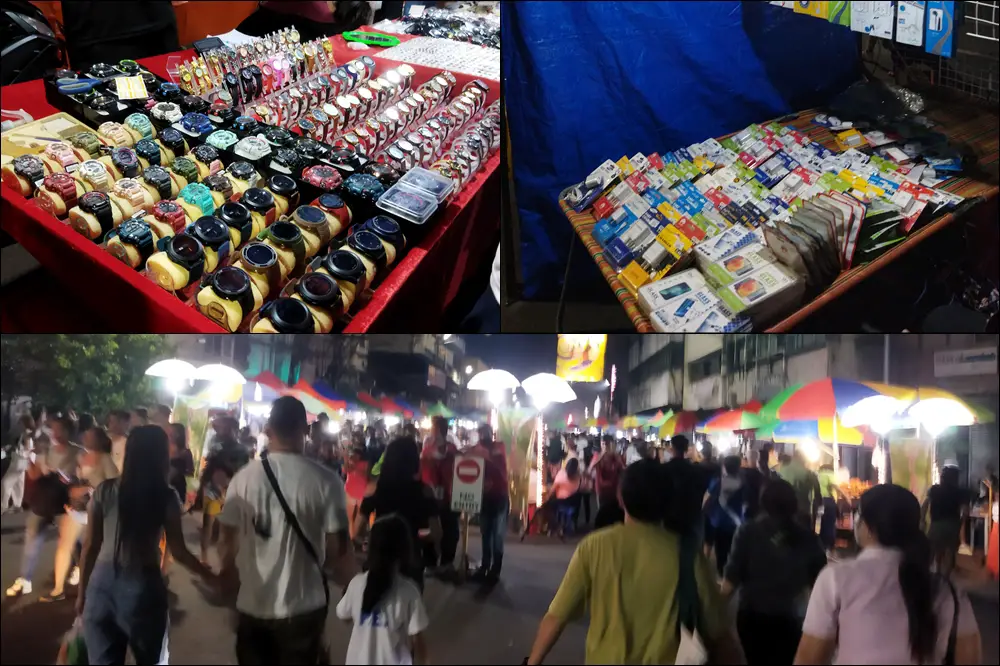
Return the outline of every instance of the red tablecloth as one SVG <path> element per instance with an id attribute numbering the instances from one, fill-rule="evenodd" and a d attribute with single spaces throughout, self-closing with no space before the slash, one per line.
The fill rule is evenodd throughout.
<path id="1" fill-rule="evenodd" d="M 0 228 L 16 240 L 58 279 L 65 292 L 61 298 L 72 300 L 104 325 L 96 325 L 97 330 L 149 332 L 222 332 L 216 324 L 153 283 L 132 270 L 52 216 L 5 186 L 0 184 Z M 439 221 L 417 247 L 413 247 L 377 288 L 371 301 L 355 315 L 344 332 L 428 331 L 440 328 L 443 315 L 463 284 L 483 262 L 491 262 L 496 249 L 494 239 L 499 226 L 499 154 L 494 155 L 448 207 Z M 23 109 L 37 119 L 58 111 L 46 102 L 42 81 L 36 80 L 0 88 L 5 109 Z M 17 316 L 19 329 L 76 330 L 71 317 L 60 317 L 59 303 L 41 299 L 31 304 L 36 316 Z M 347 47 L 342 38 L 332 38 L 338 64 L 368 54 L 375 58 L 380 72 L 396 65 L 393 61 L 380 61 L 376 48 L 358 52 Z M 193 50 L 143 59 L 142 64 L 165 79 L 168 56 L 194 57 Z M 414 65 L 417 85 L 437 72 Z M 455 73 L 459 89 L 474 77 Z M 498 83 L 490 88 L 489 103 L 499 96 Z M 13 319 L 5 312 L 3 319 L 5 330 Z M 96 328 L 88 321 L 87 330 Z"/>

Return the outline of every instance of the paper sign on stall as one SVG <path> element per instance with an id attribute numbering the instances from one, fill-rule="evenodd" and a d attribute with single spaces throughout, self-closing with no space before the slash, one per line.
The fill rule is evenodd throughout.
<path id="1" fill-rule="evenodd" d="M 480 512 L 482 503 L 484 470 L 484 459 L 477 457 L 461 457 L 456 459 L 454 470 L 451 500 L 451 510 L 457 512 L 465 512 L 469 514 Z"/>

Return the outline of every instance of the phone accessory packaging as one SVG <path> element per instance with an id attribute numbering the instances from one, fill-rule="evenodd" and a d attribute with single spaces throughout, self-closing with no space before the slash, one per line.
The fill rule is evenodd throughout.
<path id="1" fill-rule="evenodd" d="M 699 268 L 708 284 L 717 289 L 730 285 L 767 264 L 774 263 L 778 261 L 773 252 L 761 243 L 755 242 L 730 254 L 724 258 L 712 263 L 698 263 Z M 696 259 L 700 259 L 700 255 L 696 255 Z"/>
<path id="2" fill-rule="evenodd" d="M 734 314 L 750 317 L 755 323 L 767 322 L 798 305 L 804 292 L 804 283 L 786 268 L 777 263 L 764 266 L 738 281 L 717 291 L 718 297 Z"/>
<path id="3" fill-rule="evenodd" d="M 710 291 L 702 274 L 696 269 L 688 269 L 675 274 L 645 285 L 638 290 L 640 308 L 648 314 L 667 306 L 673 300 L 696 291 Z"/>
<path id="4" fill-rule="evenodd" d="M 947 57 L 952 56 L 955 27 L 956 3 L 952 1 L 929 0 L 926 7 L 927 15 L 926 42 L 925 47 L 926 52 L 936 55 Z"/>
<path id="5" fill-rule="evenodd" d="M 853 31 L 867 34 L 874 37 L 891 40 L 893 36 L 893 29 L 895 22 L 895 1 L 851 1 L 850 25 Z"/>

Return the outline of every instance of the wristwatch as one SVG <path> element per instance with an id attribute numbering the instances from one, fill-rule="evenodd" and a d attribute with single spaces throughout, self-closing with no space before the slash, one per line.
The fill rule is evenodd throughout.
<path id="1" fill-rule="evenodd" d="M 218 149 L 208 144 L 204 144 L 193 147 L 190 154 L 200 162 L 208 167 L 212 173 L 219 171 L 222 167 L 219 157 Z"/>
<path id="2" fill-rule="evenodd" d="M 172 200 L 161 200 L 152 206 L 152 214 L 155 219 L 160 222 L 169 225 L 175 234 L 181 232 L 187 223 L 187 218 L 182 207 Z"/>
<path id="3" fill-rule="evenodd" d="M 69 143 L 63 142 L 54 142 L 48 144 L 43 153 L 44 156 L 60 164 L 65 169 L 70 166 L 80 162 L 72 147 Z"/>
<path id="4" fill-rule="evenodd" d="M 272 155 L 269 168 L 280 173 L 292 175 L 297 177 L 304 166 L 303 159 L 296 151 L 290 148 L 278 148 Z"/>
<path id="5" fill-rule="evenodd" d="M 180 232 L 164 240 L 166 241 L 163 246 L 170 261 L 187 269 L 189 276 L 188 284 L 192 284 L 201 278 L 204 268 L 205 255 L 203 246 L 198 239 L 186 232 Z"/>
<path id="6" fill-rule="evenodd" d="M 202 182 L 212 191 L 221 193 L 227 201 L 233 196 L 233 185 L 229 178 L 221 172 L 217 172 L 209 175 Z"/>
<path id="7" fill-rule="evenodd" d="M 330 252 L 322 259 L 321 268 L 336 279 L 348 282 L 357 285 L 364 285 L 366 281 L 366 269 L 360 258 L 355 253 L 341 249 Z"/>
<path id="8" fill-rule="evenodd" d="M 268 303 L 260 310 L 260 318 L 269 320 L 276 331 L 280 333 L 313 333 L 315 324 L 313 316 L 304 302 L 298 299 L 282 297 Z"/>
<path id="9" fill-rule="evenodd" d="M 159 145 L 152 139 L 146 138 L 138 141 L 135 146 L 135 152 L 137 156 L 147 161 L 150 166 L 159 166 L 162 164 L 161 159 L 161 150 Z"/>
<path id="10" fill-rule="evenodd" d="M 302 277 L 295 285 L 295 290 L 304 302 L 315 307 L 334 311 L 342 305 L 342 296 L 339 286 L 333 277 L 324 273 L 312 272 Z"/>
<path id="11" fill-rule="evenodd" d="M 102 232 L 101 238 L 114 227 L 114 218 L 111 201 L 107 193 L 96 191 L 92 191 L 81 196 L 79 200 L 78 207 L 85 212 L 94 215 L 100 224 Z"/>
<path id="12" fill-rule="evenodd" d="M 240 138 L 256 134 L 259 127 L 259 122 L 255 119 L 249 116 L 238 116 L 233 123 L 233 129 Z"/>
<path id="13" fill-rule="evenodd" d="M 401 176 L 399 172 L 387 163 L 380 163 L 373 161 L 366 164 L 362 169 L 362 173 L 370 175 L 374 177 L 387 189 L 393 185 L 399 180 Z"/>
<path id="14" fill-rule="evenodd" d="M 181 156 L 175 159 L 171 166 L 172 171 L 176 174 L 182 177 L 190 184 L 197 183 L 199 176 L 198 166 L 190 158 Z"/>
<path id="15" fill-rule="evenodd" d="M 214 126 L 206 114 L 193 112 L 195 113 L 185 113 L 181 120 L 180 124 L 185 130 L 192 134 L 199 135 L 205 134 L 214 131 Z"/>
<path id="16" fill-rule="evenodd" d="M 219 219 L 229 228 L 239 232 L 239 241 L 236 245 L 242 245 L 251 239 L 253 230 L 252 219 L 249 209 L 243 203 L 230 201 L 223 204 L 215 210 L 215 216 Z"/>
<path id="17" fill-rule="evenodd" d="M 247 317 L 254 309 L 255 301 L 251 285 L 251 280 L 248 274 L 242 269 L 236 266 L 226 266 L 219 269 L 207 277 L 202 286 L 209 287 L 219 298 L 230 301 L 234 301 L 239 305 L 241 312 L 241 321 Z M 223 315 L 223 311 L 219 311 L 219 319 L 226 323 L 227 318 Z M 204 313 L 214 320 L 216 316 L 209 315 L 212 310 Z M 212 309 L 219 309 L 218 304 Z"/>
<path id="18" fill-rule="evenodd" d="M 256 161 L 268 155 L 271 151 L 269 143 L 265 140 L 256 136 L 249 136 L 240 140 L 236 145 L 233 152 L 238 156 L 248 160 Z"/>
<path id="19" fill-rule="evenodd" d="M 135 178 L 140 174 L 141 168 L 135 151 L 130 148 L 121 147 L 113 149 L 111 156 L 112 163 L 119 172 L 126 178 Z"/>
<path id="20" fill-rule="evenodd" d="M 122 124 L 115 122 L 106 122 L 101 124 L 98 128 L 99 133 L 111 140 L 116 146 L 123 147 L 127 147 L 133 143 L 131 136 Z"/>
<path id="21" fill-rule="evenodd" d="M 264 133 L 264 137 L 270 145 L 277 147 L 285 147 L 290 146 L 295 139 L 289 131 L 281 127 L 269 127 Z"/>
<path id="22" fill-rule="evenodd" d="M 112 194 L 128 202 L 133 209 L 138 209 L 146 202 L 146 193 L 140 182 L 134 178 L 129 177 L 118 180 L 114 185 L 112 189 Z"/>
<path id="23" fill-rule="evenodd" d="M 203 215 L 211 215 L 215 207 L 211 192 L 207 186 L 201 183 L 190 183 L 181 190 L 178 198 L 182 199 L 186 202 L 195 206 L 200 209 Z"/>
<path id="24" fill-rule="evenodd" d="M 88 160 L 82 163 L 77 173 L 94 191 L 107 192 L 109 185 L 108 171 L 106 166 L 101 162 L 97 160 Z"/>
<path id="25" fill-rule="evenodd" d="M 318 237 L 320 247 L 324 246 L 331 240 L 331 231 L 329 222 L 326 214 L 320 207 L 309 205 L 297 207 L 292 214 L 292 220 L 301 228 L 311 232 Z"/>
<path id="26" fill-rule="evenodd" d="M 325 191 L 333 191 L 340 187 L 343 182 L 343 178 L 338 170 L 334 167 L 323 165 L 315 165 L 305 169 L 302 174 L 301 180 Z"/>
<path id="27" fill-rule="evenodd" d="M 370 231 L 366 230 L 359 230 L 349 235 L 347 243 L 347 247 L 353 250 L 361 256 L 367 258 L 375 264 L 378 270 L 384 269 L 387 264 L 387 257 L 385 248 L 377 235 Z"/>
<path id="28" fill-rule="evenodd" d="M 104 79 L 103 78 L 113 77 L 117 72 L 116 70 L 112 65 L 104 63 L 95 63 L 90 68 L 88 72 L 91 77 Z"/>
<path id="29" fill-rule="evenodd" d="M 231 163 L 225 172 L 235 179 L 247 182 L 251 187 L 255 186 L 259 176 L 253 166 L 253 165 L 245 161 L 239 161 Z"/>
<path id="30" fill-rule="evenodd" d="M 76 205 L 78 198 L 77 181 L 72 175 L 62 172 L 58 172 L 44 176 L 43 187 L 55 193 L 63 200 L 66 210 Z M 55 212 L 51 210 L 48 212 Z"/>
<path id="31" fill-rule="evenodd" d="M 275 173 L 268 178 L 266 184 L 267 188 L 272 194 L 284 197 L 288 202 L 289 208 L 294 208 L 298 205 L 299 199 L 298 183 L 290 176 L 279 173 Z"/>
<path id="32" fill-rule="evenodd" d="M 175 84 L 167 82 L 164 82 L 154 91 L 153 95 L 154 99 L 163 102 L 175 102 L 180 100 L 184 94 L 180 87 Z"/>
<path id="33" fill-rule="evenodd" d="M 207 115 L 212 122 L 217 125 L 225 125 L 233 121 L 237 117 L 237 113 L 230 105 L 223 103 L 214 103 L 208 110 Z"/>
<path id="34" fill-rule="evenodd" d="M 180 121 L 183 115 L 178 105 L 172 102 L 157 102 L 150 110 L 151 115 L 156 119 L 168 123 L 174 123 Z"/>
<path id="35" fill-rule="evenodd" d="M 100 156 L 102 143 L 95 133 L 85 131 L 75 134 L 69 138 L 69 142 L 78 149 L 85 151 L 93 158 Z"/>
<path id="36" fill-rule="evenodd" d="M 172 181 L 170 173 L 162 166 L 155 165 L 147 168 L 143 173 L 143 180 L 149 185 L 155 188 L 159 195 L 160 199 L 167 199 L 171 198 L 172 192 Z"/>
<path id="37" fill-rule="evenodd" d="M 146 115 L 139 113 L 133 113 L 126 117 L 124 121 L 124 125 L 141 135 L 142 138 L 153 138 L 154 131 L 149 119 Z"/>
<path id="38" fill-rule="evenodd" d="M 107 113 L 116 109 L 118 103 L 117 99 L 109 95 L 99 94 L 94 94 L 94 96 L 89 98 L 87 103 L 93 110 Z"/>
<path id="39" fill-rule="evenodd" d="M 199 96 L 195 95 L 184 95 L 180 101 L 180 110 L 184 113 L 194 113 L 203 114 L 207 111 L 209 104 L 206 100 Z"/>
<path id="40" fill-rule="evenodd" d="M 268 287 L 267 295 L 261 290 L 262 294 L 265 298 L 268 294 L 276 292 L 281 279 L 280 270 L 277 266 L 278 257 L 276 251 L 268 244 L 261 242 L 251 242 L 244 246 L 241 252 L 241 264 L 248 273 L 262 276 Z"/>
<path id="41" fill-rule="evenodd" d="M 161 131 L 158 137 L 162 145 L 174 153 L 175 157 L 182 155 L 187 152 L 187 144 L 185 139 L 181 132 L 171 126 Z"/>
<path id="42" fill-rule="evenodd" d="M 206 214 L 187 227 L 186 233 L 191 234 L 201 242 L 203 246 L 217 251 L 221 249 L 230 239 L 228 228 L 223 221 L 211 214 Z"/>
<path id="43" fill-rule="evenodd" d="M 152 255 L 155 246 L 153 234 L 148 224 L 142 218 L 134 217 L 128 219 L 108 234 L 107 239 L 117 236 L 122 243 L 135 247 L 140 256 L 140 267 L 144 265 L 146 260 Z M 123 248 L 117 248 L 117 252 L 113 248 L 112 253 L 119 259 L 128 263 L 127 256 Z"/>
<path id="44" fill-rule="evenodd" d="M 206 139 L 206 143 L 220 150 L 225 150 L 237 143 L 237 136 L 233 132 L 226 130 L 218 130 L 210 134 Z"/>

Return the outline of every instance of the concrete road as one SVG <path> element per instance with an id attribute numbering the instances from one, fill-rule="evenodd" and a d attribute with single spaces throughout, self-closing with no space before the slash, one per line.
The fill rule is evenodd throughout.
<path id="1" fill-rule="evenodd" d="M 538 623 L 558 586 L 574 546 L 538 537 L 521 544 L 513 536 L 508 543 L 502 584 L 483 597 L 472 584 L 459 588 L 429 579 L 425 595 L 431 622 L 427 637 L 433 664 L 518 664 L 527 655 Z M 73 621 L 73 599 L 53 604 L 38 603 L 37 597 L 51 589 L 54 540 L 42 552 L 33 595 L 11 602 L 4 599 L 0 615 L 0 664 L 53 664 L 63 634 Z M 175 565 L 169 580 L 171 594 L 170 664 L 235 664 L 231 611 L 213 606 L 201 594 L 186 571 Z M 983 638 L 984 664 L 1000 664 L 1000 648 L 996 628 L 1000 622 L 995 582 L 992 593 L 969 589 Z M 0 520 L 0 584 L 6 589 L 18 574 L 23 540 L 23 517 L 9 514 Z M 568 627 L 547 661 L 553 664 L 583 664 L 586 624 L 581 622 Z M 333 663 L 343 663 L 351 627 L 334 619 L 331 612 L 328 635 Z M 187 517 L 185 527 L 190 548 L 197 547 L 196 519 Z M 470 554 L 478 557 L 478 538 L 470 539 Z"/>
<path id="2" fill-rule="evenodd" d="M 502 583 L 487 596 L 480 596 L 473 584 L 460 588 L 429 579 L 425 596 L 431 623 L 426 637 L 434 664 L 516 664 L 528 654 L 537 626 L 555 592 L 573 550 L 573 545 L 544 540 L 521 544 L 513 537 L 508 547 Z M 73 596 L 61 603 L 39 603 L 36 598 L 51 588 L 54 539 L 43 549 L 31 596 L 12 601 L 4 600 L 0 614 L 0 664 L 53 664 L 63 635 L 73 622 Z M 168 583 L 171 591 L 170 664 L 235 664 L 233 622 L 229 610 L 212 606 L 201 594 L 186 571 L 175 564 Z M 0 582 L 5 590 L 18 574 L 23 542 L 23 517 L 8 514 L 0 520 Z M 583 664 L 586 627 L 583 623 L 568 628 L 550 658 L 550 663 Z M 335 619 L 332 612 L 327 630 L 333 663 L 343 663 L 350 635 L 350 626 Z M 188 516 L 185 527 L 189 546 L 197 553 L 196 519 Z M 477 558 L 479 550 L 475 536 L 470 542 L 470 553 Z"/>

